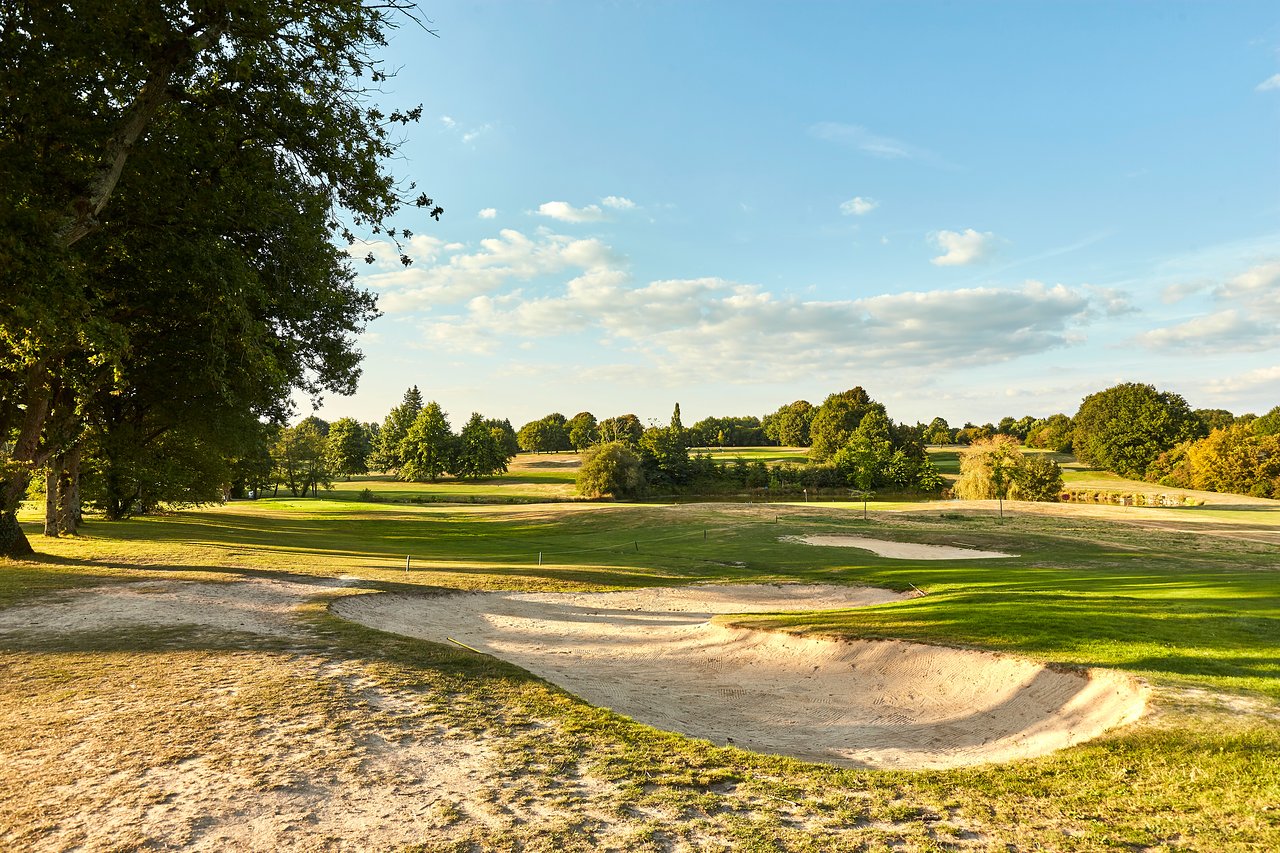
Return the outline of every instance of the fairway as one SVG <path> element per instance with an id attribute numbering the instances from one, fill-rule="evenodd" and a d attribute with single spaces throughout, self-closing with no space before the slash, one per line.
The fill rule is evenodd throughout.
<path id="1" fill-rule="evenodd" d="M 1280 844 L 1280 778 L 1273 759 L 1280 746 L 1278 503 L 1221 496 L 1218 503 L 1175 509 L 1006 503 L 1003 522 L 986 503 L 873 504 L 867 521 L 859 504 L 398 504 L 342 500 L 268 499 L 111 523 L 91 519 L 80 537 L 39 541 L 44 558 L 5 564 L 0 587 L 0 658 L 10 689 L 0 702 L 7 737 L 0 751 L 0 844 L 21 849 L 324 846 L 329 838 L 359 849 L 940 850 L 1123 848 L 1257 850 Z M 770 747 L 745 724 L 763 702 L 748 684 L 777 655 L 854 653 L 866 643 L 992 658 L 1074 679 L 1091 670 L 1146 685 L 1147 710 L 1028 757 L 997 753 L 949 770 Z M 704 615 L 640 632 L 695 631 L 726 664 L 702 679 L 713 696 L 698 707 L 671 690 L 670 717 L 653 716 L 579 685 L 593 664 L 584 656 L 554 654 L 552 630 L 574 631 L 582 654 L 627 640 L 597 621 L 599 591 L 632 598 L 720 588 L 724 585 L 795 584 L 882 590 L 857 606 L 821 599 L 809 613 L 776 599 L 730 608 L 700 606 Z M 525 622 L 523 645 L 543 647 L 543 661 L 485 645 L 491 619 L 449 606 L 451 589 L 587 606 L 557 627 Z M 856 659 L 834 656 L 799 692 L 810 739 L 856 725 L 857 702 L 826 699 Z M 882 677 L 881 722 L 980 680 L 972 662 L 929 688 L 927 660 L 908 682 Z M 341 617 L 399 601 L 439 604 L 437 642 L 375 630 Z M 758 647 L 735 674 L 715 637 Z M 627 618 L 697 609 L 629 604 L 605 608 Z M 658 674 L 684 665 L 666 653 L 649 655 Z M 919 743 L 882 734 L 884 744 L 910 753 Z M 867 539 L 897 546 L 893 557 L 866 550 Z M 1030 726 L 1005 732 L 1010 743 L 1034 739 Z M 711 718 L 712 727 L 680 725 L 695 711 Z"/>

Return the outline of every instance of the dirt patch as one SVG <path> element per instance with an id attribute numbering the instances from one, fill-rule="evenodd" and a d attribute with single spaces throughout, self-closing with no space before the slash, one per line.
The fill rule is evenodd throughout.
<path id="1" fill-rule="evenodd" d="M 933 560 L 950 560 L 1008 558 L 1018 556 L 1001 552 L 985 551 L 967 547 L 945 546 L 900 542 L 848 535 L 807 535 L 782 537 L 782 541 L 818 546 L 835 547 L 848 547 L 871 551 L 879 556 L 896 559 Z"/>
<path id="2" fill-rule="evenodd" d="M 590 701 L 656 727 L 743 748 L 848 766 L 884 768 L 945 768 L 1040 755 L 1093 738 L 1109 728 L 1136 720 L 1145 708 L 1147 689 L 1129 677 L 1104 671 L 1059 671 L 1009 656 L 891 641 L 846 642 L 724 627 L 711 621 L 715 614 L 857 607 L 897 600 L 901 595 L 883 590 L 803 585 L 733 585 L 652 589 L 593 594 L 466 593 L 434 598 L 397 595 L 354 595 L 333 603 L 336 614 L 379 629 L 440 642 L 455 642 L 510 661 Z"/>

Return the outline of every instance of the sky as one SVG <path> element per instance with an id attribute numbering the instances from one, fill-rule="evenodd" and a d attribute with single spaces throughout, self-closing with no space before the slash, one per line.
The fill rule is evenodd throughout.
<path id="1" fill-rule="evenodd" d="M 602 2 L 423 0 L 432 34 L 405 22 L 382 55 L 396 74 L 379 97 L 387 107 L 423 105 L 422 121 L 405 129 L 393 170 L 445 207 L 439 223 L 414 210 L 400 217 L 412 266 L 400 266 L 394 247 L 374 241 L 352 246 L 361 285 L 379 294 L 380 316 L 359 340 L 365 370 L 356 396 L 327 398 L 319 415 L 380 422 L 411 384 L 442 405 L 457 428 L 473 411 L 520 425 L 554 411 L 666 423 L 676 402 L 687 426 L 706 416 L 757 415 L 860 385 L 898 421 L 994 422 L 1005 416 L 1074 414 L 1084 396 L 1120 382 L 1142 382 L 1183 395 L 1192 407 L 1260 413 L 1280 404 L 1280 11 L 1271 3 L 1231 2 Z"/>

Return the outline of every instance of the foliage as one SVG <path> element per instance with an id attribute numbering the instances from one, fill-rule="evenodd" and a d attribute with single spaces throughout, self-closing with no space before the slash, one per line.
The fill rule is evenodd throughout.
<path id="1" fill-rule="evenodd" d="M 644 432 L 644 428 L 638 417 L 633 414 L 625 414 L 600 421 L 597 426 L 600 441 L 606 443 L 620 441 L 628 443 L 638 448 L 641 437 Z"/>
<path id="2" fill-rule="evenodd" d="M 883 405 L 871 400 L 864 389 L 859 386 L 847 391 L 830 395 L 817 410 L 810 425 L 811 459 L 820 462 L 830 459 L 843 447 L 867 413 L 874 411 L 884 417 L 885 411 Z"/>
<path id="3" fill-rule="evenodd" d="M 1012 471 L 1021 464 L 1023 458 L 1017 439 L 1006 435 L 996 435 L 989 438 L 981 438 L 968 445 L 961 454 L 960 465 L 960 476 L 953 487 L 953 491 L 957 497 L 967 500 L 980 500 L 1003 499 L 1008 497 L 1008 489 L 1013 480 Z"/>
<path id="4" fill-rule="evenodd" d="M 388 472 L 398 472 L 404 464 L 402 445 L 407 435 L 423 408 L 423 399 L 419 388 L 415 385 L 406 390 L 401 403 L 390 411 L 384 420 L 373 446 L 369 465 L 370 469 Z"/>
<path id="5" fill-rule="evenodd" d="M 675 487 L 687 484 L 692 474 L 683 424 L 680 417 L 680 406 L 676 403 L 670 423 L 667 427 L 653 427 L 644 431 L 639 442 L 640 457 L 646 482 L 649 486 Z"/>
<path id="6" fill-rule="evenodd" d="M 1185 454 L 1191 488 L 1220 492 L 1229 492 L 1267 498 L 1280 498 L 1280 434 L 1261 435 L 1257 434 L 1254 421 L 1213 430 L 1209 436 L 1187 446 Z"/>
<path id="7" fill-rule="evenodd" d="M 613 441 L 598 446 L 585 454 L 576 482 L 577 492 L 588 497 L 612 496 L 616 498 L 632 497 L 641 493 L 645 486 L 640 457 L 627 442 Z"/>
<path id="8" fill-rule="evenodd" d="M 688 430 L 687 441 L 691 446 L 708 447 L 752 447 L 768 445 L 769 441 L 762 427 L 759 419 L 753 416 L 739 416 L 737 417 L 709 417 L 697 422 Z"/>
<path id="9" fill-rule="evenodd" d="M 520 451 L 517 434 L 508 419 L 499 420 L 495 418 L 485 419 L 485 424 L 499 435 L 501 446 L 508 460 L 516 455 Z"/>
<path id="10" fill-rule="evenodd" d="M 368 458 L 371 452 L 369 436 L 364 426 L 353 418 L 341 418 L 330 425 L 326 441 L 326 450 L 329 469 L 336 475 L 349 479 L 354 475 L 366 474 L 368 470 Z"/>
<path id="11" fill-rule="evenodd" d="M 1085 397 L 1074 419 L 1073 448 L 1078 458 L 1090 465 L 1128 477 L 1141 478 L 1158 456 L 1180 442 L 1203 436 L 1203 425 L 1179 394 L 1157 391 L 1152 385 L 1125 383 Z"/>
<path id="12" fill-rule="evenodd" d="M 596 418 L 591 412 L 585 411 L 577 414 L 568 420 L 565 425 L 569 435 L 569 440 L 574 450 L 581 451 L 593 445 L 599 438 Z"/>
<path id="13" fill-rule="evenodd" d="M 1035 422 L 1026 435 L 1025 442 L 1028 447 L 1044 449 L 1062 453 L 1067 453 L 1071 451 L 1074 426 L 1069 416 L 1059 413 Z"/>
<path id="14" fill-rule="evenodd" d="M 522 450 L 530 452 L 558 452 L 572 449 L 569 431 L 566 427 L 566 417 L 558 412 L 549 414 L 538 420 L 527 423 L 521 427 L 517 434 L 518 443 Z"/>
<path id="15" fill-rule="evenodd" d="M 322 485 L 327 488 L 332 485 L 332 475 L 328 467 L 327 443 L 318 426 L 312 419 L 306 419 L 295 426 L 281 431 L 273 452 L 275 464 L 275 481 L 286 487 L 293 496 L 306 496 L 310 493 L 314 495 Z"/>
<path id="16" fill-rule="evenodd" d="M 455 440 L 446 415 L 436 401 L 430 401 L 418 414 L 401 443 L 402 466 L 397 474 L 400 480 L 436 482 L 443 473 L 451 470 L 454 464 Z"/>
<path id="17" fill-rule="evenodd" d="M 461 479 L 478 479 L 506 471 L 512 454 L 508 454 L 503 430 L 490 424 L 478 413 L 473 413 L 454 444 L 453 458 L 449 470 Z"/>
<path id="18" fill-rule="evenodd" d="M 922 439 L 926 444 L 935 445 L 944 445 L 954 443 L 954 435 L 946 420 L 941 417 L 934 417 L 923 432 Z"/>
<path id="19" fill-rule="evenodd" d="M 1039 454 L 1030 454 L 1022 457 L 1020 463 L 1013 472 L 1013 479 L 1009 494 L 1012 499 L 1025 501 L 1054 502 L 1059 501 L 1063 486 L 1063 478 L 1061 468 L 1054 460 Z"/>
<path id="20" fill-rule="evenodd" d="M 793 447 L 807 447 L 811 444 L 810 430 L 812 421 L 817 411 L 816 407 L 803 399 L 783 406 L 773 413 L 764 417 L 761 422 L 761 427 L 765 436 L 778 445 Z"/>

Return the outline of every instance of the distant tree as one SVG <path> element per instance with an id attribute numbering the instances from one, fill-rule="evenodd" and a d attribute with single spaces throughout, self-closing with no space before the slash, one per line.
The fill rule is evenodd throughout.
<path id="1" fill-rule="evenodd" d="M 759 446 L 767 443 L 768 439 L 765 435 L 758 418 L 751 416 L 736 416 L 732 417 L 708 417 L 696 423 L 687 430 L 687 441 L 691 446 L 708 447 L 736 447 Z"/>
<path id="2" fill-rule="evenodd" d="M 671 420 L 667 427 L 655 427 L 645 430 L 640 439 L 640 457 L 645 478 L 648 484 L 662 486 L 677 486 L 686 483 L 692 475 L 684 428 L 681 420 L 679 403 L 674 408 Z"/>
<path id="3" fill-rule="evenodd" d="M 510 458 L 504 445 L 503 431 L 488 424 L 479 413 L 473 413 L 456 440 L 450 470 L 458 477 L 464 479 L 478 479 L 506 471 Z"/>
<path id="4" fill-rule="evenodd" d="M 509 420 L 486 419 L 485 424 L 499 433 L 501 437 L 501 443 L 507 457 L 508 461 L 520 451 L 517 434 Z"/>
<path id="5" fill-rule="evenodd" d="M 1035 422 L 1026 434 L 1025 443 L 1030 447 L 1045 449 L 1063 453 L 1071 451 L 1074 426 L 1070 417 L 1064 414 L 1054 414 L 1047 418 Z"/>
<path id="6" fill-rule="evenodd" d="M 1059 500 L 1063 487 L 1063 480 L 1061 468 L 1055 461 L 1041 454 L 1029 454 L 1022 457 L 1019 464 L 1014 469 L 1012 482 L 1009 493 L 1011 498 L 1016 500 L 1046 502 L 1055 502 Z"/>
<path id="7" fill-rule="evenodd" d="M 329 427 L 327 438 L 327 447 L 328 465 L 333 474 L 350 480 L 351 476 L 369 472 L 367 463 L 371 450 L 368 434 L 364 426 L 353 418 L 342 418 L 332 423 Z"/>
<path id="8" fill-rule="evenodd" d="M 1280 434 L 1280 406 L 1277 406 L 1262 416 L 1257 418 L 1252 421 L 1252 427 L 1255 435 L 1263 436 Z"/>
<path id="9" fill-rule="evenodd" d="M 799 400 L 783 406 L 773 413 L 764 417 L 761 422 L 762 430 L 766 437 L 778 445 L 794 447 L 807 447 L 811 444 L 810 429 L 812 421 L 817 409 L 807 401 Z"/>
<path id="10" fill-rule="evenodd" d="M 1206 435 L 1216 429 L 1231 426 L 1235 420 L 1235 416 L 1226 409 L 1212 409 L 1202 408 L 1194 410 L 1194 414 L 1203 426 Z"/>
<path id="11" fill-rule="evenodd" d="M 576 481 L 577 492 L 588 497 L 612 496 L 618 498 L 631 497 L 641 493 L 645 485 L 639 456 L 629 444 L 619 441 L 613 441 L 598 446 L 585 453 Z"/>
<path id="12" fill-rule="evenodd" d="M 1256 431 L 1256 420 L 1251 423 L 1237 424 L 1213 430 L 1208 437 L 1188 445 L 1186 455 L 1192 488 L 1270 498 L 1280 497 L 1280 434 L 1259 435 Z"/>
<path id="13" fill-rule="evenodd" d="M 330 423 L 327 421 L 313 414 L 300 421 L 298 425 L 308 424 L 314 427 L 321 437 L 327 438 L 330 431 Z"/>
<path id="14" fill-rule="evenodd" d="M 387 472 L 398 472 L 404 463 L 401 444 L 423 408 L 423 399 L 419 388 L 415 385 L 405 391 L 401 404 L 393 408 L 385 418 L 374 443 L 368 465 L 371 469 Z"/>
<path id="15" fill-rule="evenodd" d="M 402 463 L 398 476 L 400 480 L 436 482 L 441 475 L 452 469 L 455 445 L 455 439 L 445 414 L 437 402 L 431 401 L 420 411 L 401 443 Z"/>
<path id="16" fill-rule="evenodd" d="M 638 447 L 644 428 L 637 416 L 633 414 L 625 414 L 600 421 L 597 427 L 601 442 L 608 443 L 618 441 L 622 441 L 630 444 L 634 447 Z"/>
<path id="17" fill-rule="evenodd" d="M 580 451 L 584 450 L 595 444 L 599 437 L 596 417 L 590 412 L 585 411 L 577 414 L 568 420 L 565 426 L 568 431 L 570 443 L 575 450 Z"/>
<path id="18" fill-rule="evenodd" d="M 946 420 L 941 417 L 934 417 L 923 434 L 924 443 L 932 445 L 946 445 L 954 442 L 954 435 Z"/>
<path id="19" fill-rule="evenodd" d="M 1075 417 L 1072 446 L 1078 458 L 1090 465 L 1128 477 L 1141 478 L 1160 454 L 1183 441 L 1204 436 L 1204 427 L 1181 396 L 1171 392 L 1159 392 L 1152 385 L 1125 383 L 1088 396 L 1083 401 Z"/>
<path id="20" fill-rule="evenodd" d="M 316 493 L 321 486 L 328 488 L 332 483 L 332 476 L 327 464 L 326 441 L 315 422 L 308 418 L 295 426 L 281 430 L 273 455 L 276 466 L 274 477 L 277 483 L 286 486 L 292 496 L 305 496 Z"/>
<path id="21" fill-rule="evenodd" d="M 961 499 L 972 500 L 1004 499 L 1007 495 L 1009 486 L 1012 481 L 1012 472 L 1021 462 L 1022 454 L 1016 439 L 1006 435 L 996 435 L 989 438 L 980 438 L 969 444 L 961 454 L 960 465 L 960 475 L 953 488 L 955 495 Z"/>
<path id="22" fill-rule="evenodd" d="M 527 423 L 516 433 L 520 449 L 530 452 L 555 452 L 572 449 L 565 417 L 559 413 L 552 413 L 538 420 Z"/>
<path id="23" fill-rule="evenodd" d="M 863 418 L 871 411 L 877 411 L 882 415 L 886 414 L 883 405 L 872 400 L 860 386 L 844 392 L 830 395 L 817 410 L 810 425 L 811 459 L 820 462 L 830 459 L 848 440 Z"/>

